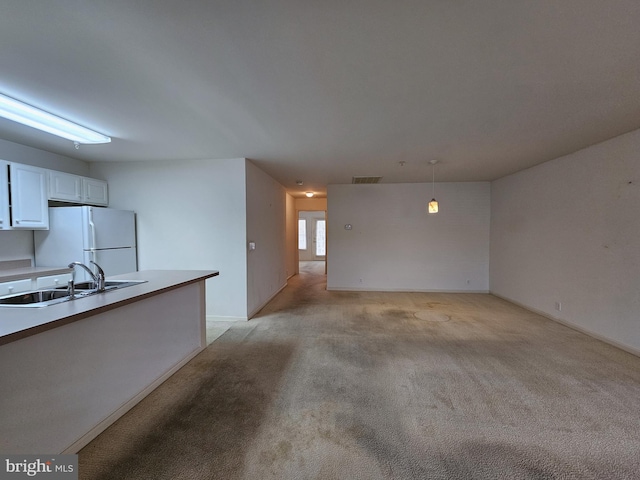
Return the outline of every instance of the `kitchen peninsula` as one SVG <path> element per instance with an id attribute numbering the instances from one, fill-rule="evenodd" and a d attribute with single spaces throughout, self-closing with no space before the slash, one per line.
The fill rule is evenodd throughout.
<path id="1" fill-rule="evenodd" d="M 145 281 L 139 284 L 41 308 L 0 308 L 0 383 L 3 393 L 0 397 L 0 453 L 40 454 L 75 453 L 121 416 L 206 346 L 205 323 L 205 280 L 218 275 L 218 271 L 142 271 L 109 278 Z"/>

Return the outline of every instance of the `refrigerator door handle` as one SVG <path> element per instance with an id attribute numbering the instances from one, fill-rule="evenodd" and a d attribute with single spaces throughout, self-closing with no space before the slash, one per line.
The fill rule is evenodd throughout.
<path id="1" fill-rule="evenodd" d="M 96 234 L 95 225 L 93 219 L 93 209 L 89 207 L 89 223 L 91 235 L 91 242 L 92 242 L 90 246 L 89 251 L 94 252 L 96 248 Z"/>

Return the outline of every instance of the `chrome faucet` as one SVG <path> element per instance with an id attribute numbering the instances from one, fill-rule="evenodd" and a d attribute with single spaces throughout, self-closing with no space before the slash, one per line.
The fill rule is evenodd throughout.
<path id="1" fill-rule="evenodd" d="M 105 275 L 103 270 L 96 262 L 90 261 L 96 268 L 98 273 L 94 274 L 89 267 L 84 264 L 80 262 L 76 261 L 69 264 L 68 267 L 72 269 L 72 279 L 69 285 L 69 289 L 72 293 L 74 291 L 75 281 L 75 266 L 79 266 L 83 268 L 88 272 L 92 279 L 97 293 L 105 291 Z"/>

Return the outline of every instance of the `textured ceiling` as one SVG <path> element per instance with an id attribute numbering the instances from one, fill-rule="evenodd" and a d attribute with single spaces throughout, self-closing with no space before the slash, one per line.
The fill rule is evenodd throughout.
<path id="1" fill-rule="evenodd" d="M 438 160 L 436 181 L 488 181 L 580 149 L 640 127 L 640 2 L 636 0 L 505 0 L 469 1 L 459 0 L 353 0 L 349 1 L 271 0 L 54 0 L 2 1 L 0 24 L 0 91 L 114 137 L 112 144 L 85 146 L 76 151 L 69 142 L 0 119 L 0 138 L 89 161 L 109 161 L 249 158 L 292 192 L 311 190 L 322 192 L 329 183 L 350 183 L 353 176 L 382 176 L 382 183 L 431 181 L 430 160 Z"/>

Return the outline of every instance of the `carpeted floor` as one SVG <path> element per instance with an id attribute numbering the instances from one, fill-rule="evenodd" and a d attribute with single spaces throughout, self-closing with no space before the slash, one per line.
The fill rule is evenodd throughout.
<path id="1" fill-rule="evenodd" d="M 323 479 L 640 479 L 640 358 L 622 351 L 490 295 L 462 294 L 326 292 L 325 277 L 310 264 L 252 321 L 234 324 L 205 350 L 79 453 L 80 479 L 104 480 L 111 479 Z"/>
<path id="2" fill-rule="evenodd" d="M 234 322 L 226 321 L 206 321 L 206 344 L 209 345 L 217 339 L 227 331 Z"/>

